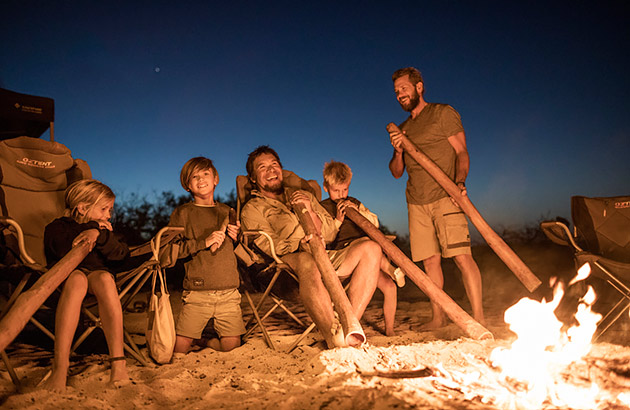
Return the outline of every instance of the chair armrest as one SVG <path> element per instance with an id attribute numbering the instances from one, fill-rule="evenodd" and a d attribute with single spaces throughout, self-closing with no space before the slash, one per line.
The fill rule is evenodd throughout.
<path id="1" fill-rule="evenodd" d="M 3 225 L 7 227 L 12 227 L 15 231 L 14 235 L 15 235 L 17 239 L 20 257 L 24 263 L 32 265 L 38 265 L 35 261 L 28 253 L 25 246 L 24 241 L 24 236 L 23 231 L 21 227 L 17 221 L 11 218 L 3 216 L 0 216 L 0 225 Z"/>
<path id="2" fill-rule="evenodd" d="M 271 237 L 269 234 L 263 231 L 255 230 L 249 231 L 242 231 L 242 235 L 246 240 L 250 238 L 261 236 L 265 237 L 268 242 L 270 246 L 271 257 L 278 263 L 283 263 L 275 251 L 275 246 Z"/>
<path id="3" fill-rule="evenodd" d="M 582 251 L 575 241 L 567 225 L 561 222 L 555 221 L 544 221 L 539 224 L 544 234 L 553 242 L 560 245 L 567 246 L 571 246 L 577 251 Z"/>

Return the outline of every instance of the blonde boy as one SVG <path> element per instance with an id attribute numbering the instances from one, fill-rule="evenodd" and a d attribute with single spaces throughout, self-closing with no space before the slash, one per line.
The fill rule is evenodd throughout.
<path id="1" fill-rule="evenodd" d="M 169 225 L 185 227 L 184 238 L 181 244 L 179 258 L 186 258 L 182 299 L 183 305 L 176 324 L 176 353 L 186 353 L 191 350 L 193 342 L 221 351 L 228 351 L 240 346 L 241 336 L 245 331 L 240 306 L 241 296 L 238 290 L 239 278 L 233 243 L 237 239 L 240 223 L 229 224 L 230 206 L 214 201 L 214 190 L 219 181 L 218 173 L 211 160 L 204 157 L 195 157 L 186 162 L 180 173 L 181 186 L 192 195 L 194 201 L 177 207 L 171 215 Z M 210 319 L 214 319 L 214 329 L 220 337 L 206 342 L 201 339 L 203 330 Z"/>
<path id="2" fill-rule="evenodd" d="M 349 207 L 353 208 L 376 226 L 379 226 L 378 217 L 373 213 L 358 200 L 348 196 L 352 175 L 350 167 L 343 162 L 331 161 L 325 164 L 323 173 L 324 181 L 324 189 L 329 195 L 328 199 L 321 201 L 321 205 L 331 214 L 338 229 L 338 233 L 334 241 L 328 244 L 326 248 L 334 252 L 344 249 L 356 241 L 366 240 L 366 234 L 353 222 L 345 217 L 345 210 Z M 404 286 L 404 275 L 401 270 L 392 266 L 384 254 L 381 259 L 380 274 L 377 287 L 383 292 L 384 298 L 383 310 L 386 335 L 394 335 L 394 319 L 396 307 L 396 288 L 391 280 L 395 281 L 398 286 Z"/>

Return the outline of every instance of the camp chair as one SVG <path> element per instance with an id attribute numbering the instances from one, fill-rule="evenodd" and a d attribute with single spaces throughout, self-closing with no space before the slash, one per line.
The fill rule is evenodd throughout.
<path id="1" fill-rule="evenodd" d="M 54 141 L 54 100 L 50 98 L 23 94 L 0 88 L 0 140 L 9 139 L 22 136 L 27 136 L 35 138 L 39 138 L 45 131 L 50 130 L 50 141 Z"/>
<path id="2" fill-rule="evenodd" d="M 122 311 L 124 312 L 149 279 L 156 275 L 159 270 L 173 266 L 177 259 L 177 246 L 166 247 L 185 229 L 178 227 L 167 227 L 162 228 L 149 242 L 142 245 L 130 248 L 130 257 L 139 257 L 150 253 L 152 257 L 137 267 L 128 271 L 116 274 L 116 284 L 121 302 Z M 86 299 L 82 306 L 82 312 L 88 319 L 84 322 L 86 329 L 76 338 L 71 350 L 71 355 L 96 328 L 102 328 L 102 324 L 96 309 L 97 305 L 96 298 L 92 296 Z M 148 360 L 134 341 L 131 335 L 125 328 L 123 323 L 124 350 L 144 366 L 148 366 Z"/>
<path id="3" fill-rule="evenodd" d="M 288 279 L 297 285 L 298 280 L 294 272 L 276 255 L 274 243 L 268 233 L 261 231 L 243 231 L 243 240 L 237 247 L 235 251 L 239 260 L 239 264 L 244 265 L 245 269 L 241 268 L 241 276 L 244 282 L 250 285 L 244 287 L 243 291 L 253 314 L 246 324 L 247 331 L 243 337 L 249 336 L 255 329 L 259 327 L 268 346 L 275 350 L 273 343 L 263 322 L 268 317 L 279 307 L 304 330 L 289 347 L 288 352 L 292 351 L 315 327 L 314 323 L 307 325 L 294 313 L 287 307 L 285 297 L 278 292 L 276 285 L 280 278 Z M 283 178 L 285 186 L 306 190 L 314 195 L 319 201 L 321 198 L 321 190 L 317 182 L 313 180 L 306 181 L 299 177 L 291 171 L 283 170 Z M 249 200 L 254 187 L 247 176 L 240 175 L 236 177 L 237 205 L 237 218 L 240 219 L 242 206 Z M 264 274 L 269 273 L 268 283 L 262 287 L 262 295 L 257 304 L 254 304 L 248 289 L 257 288 L 255 283 L 252 287 L 251 271 Z M 271 250 L 271 258 L 249 245 L 251 240 L 260 236 L 265 237 L 269 242 Z M 260 314 L 262 307 L 269 300 L 270 306 L 264 314 Z"/>
<path id="4" fill-rule="evenodd" d="M 150 252 L 151 258 L 132 270 L 116 275 L 116 284 L 119 290 L 119 297 L 124 311 L 146 282 L 160 269 L 171 266 L 175 263 L 177 249 L 175 245 L 168 247 L 166 246 L 184 230 L 178 227 L 166 227 L 161 229 L 151 241 L 143 245 L 131 248 L 131 257 L 140 257 Z M 70 352 L 71 356 L 76 350 L 96 328 L 102 328 L 100 319 L 94 310 L 97 306 L 95 297 L 87 297 L 80 310 L 87 319 L 83 321 L 86 327 L 80 335 L 76 337 Z M 33 260 L 24 246 L 24 236 L 21 228 L 17 222 L 8 218 L 1 218 L 0 223 L 10 225 L 16 237 L 16 241 L 19 245 L 20 259 L 26 262 L 26 267 L 40 273 L 44 273 L 46 269 Z M 123 324 L 124 350 L 143 365 L 148 366 L 148 361 Z M 25 276 L 16 288 L 2 310 L 1 318 L 11 307 L 25 286 L 29 276 Z M 2 358 L 14 383 L 19 387 L 19 380 L 4 351 L 2 351 Z M 43 325 L 31 317 L 32 322 L 54 341 L 54 334 Z M 49 376 L 50 372 L 45 375 L 43 381 Z"/>
<path id="5" fill-rule="evenodd" d="M 0 281 L 8 282 L 9 303 L 13 303 L 24 287 L 44 271 L 45 261 L 43 247 L 44 226 L 63 213 L 63 195 L 67 186 L 77 180 L 91 177 L 89 166 L 81 159 L 73 159 L 68 148 L 54 141 L 54 99 L 28 95 L 0 89 L 0 262 L 2 273 Z M 31 318 L 32 322 L 46 334 L 52 336 L 51 332 L 35 319 Z M 50 142 L 38 138 L 49 128 Z M 8 302 L 2 312 L 7 312 Z"/>
<path id="6" fill-rule="evenodd" d="M 602 279 L 618 292 L 621 296 L 617 303 L 607 312 L 598 326 L 594 339 L 595 341 L 605 332 L 630 308 L 630 196 L 592 198 L 581 196 L 573 196 L 571 200 L 571 209 L 574 226 L 573 233 L 569 228 L 567 221 L 547 221 L 541 222 L 541 228 L 548 238 L 557 244 L 571 247 L 574 252 L 574 258 L 578 267 L 588 262 L 591 266 L 592 274 L 596 277 Z"/>

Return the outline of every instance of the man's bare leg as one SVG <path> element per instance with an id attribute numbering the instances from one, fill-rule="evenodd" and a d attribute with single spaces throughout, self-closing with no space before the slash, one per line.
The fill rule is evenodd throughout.
<path id="1" fill-rule="evenodd" d="M 485 320 L 482 301 L 482 281 L 480 271 L 471 254 L 464 254 L 453 257 L 455 262 L 462 274 L 463 281 L 467 295 L 471 304 L 474 319 L 481 324 L 485 326 Z"/>
<path id="2" fill-rule="evenodd" d="M 88 283 L 86 276 L 81 271 L 75 270 L 69 276 L 64 285 L 57 308 L 55 318 L 55 334 L 54 355 L 52 367 L 52 372 L 49 378 L 42 387 L 45 389 L 60 392 L 65 391 L 69 366 L 69 362 L 70 350 L 79 319 L 81 303 L 87 293 Z"/>
<path id="3" fill-rule="evenodd" d="M 282 256 L 282 260 L 290 266 L 297 275 L 299 280 L 299 291 L 301 299 L 306 311 L 313 321 L 324 338 L 329 348 L 339 347 L 340 340 L 333 333 L 333 329 L 334 315 L 330 296 L 321 279 L 321 276 L 312 256 L 306 252 L 298 252 Z"/>
<path id="4" fill-rule="evenodd" d="M 426 272 L 426 273 L 433 282 L 437 286 L 441 289 L 443 288 L 444 282 L 443 274 L 441 264 L 441 255 L 434 255 L 422 261 Z M 438 304 L 431 301 L 432 315 L 432 320 L 420 326 L 419 331 L 425 331 L 434 330 L 446 325 L 446 318 L 445 314 Z"/>

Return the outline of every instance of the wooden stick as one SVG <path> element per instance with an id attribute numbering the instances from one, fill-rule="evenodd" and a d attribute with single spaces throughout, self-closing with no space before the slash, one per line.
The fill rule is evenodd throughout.
<path id="1" fill-rule="evenodd" d="M 309 247 L 313 256 L 316 265 L 322 277 L 322 280 L 329 294 L 334 305 L 334 310 L 338 313 L 340 322 L 344 333 L 346 344 L 357 347 L 361 345 L 367 340 L 359 322 L 354 313 L 354 310 L 347 296 L 325 249 L 325 247 L 320 235 L 316 230 L 310 215 L 304 204 L 295 204 L 293 207 L 304 230 L 307 235 L 313 235 L 313 237 L 309 242 Z"/>
<path id="2" fill-rule="evenodd" d="M 454 182 L 428 157 L 411 142 L 394 123 L 389 123 L 387 127 L 388 132 L 399 131 L 402 135 L 402 148 L 432 176 L 452 198 L 454 198 L 462 210 L 470 219 L 482 236 L 493 250 L 530 292 L 533 292 L 542 283 L 522 261 L 516 254 L 489 225 L 474 206 L 467 195 L 462 195 L 460 190 Z"/>
<path id="3" fill-rule="evenodd" d="M 385 235 L 369 221 L 353 208 L 347 207 L 345 210 L 345 215 L 362 229 L 369 237 L 380 245 L 384 253 L 389 256 L 394 263 L 404 271 L 406 275 L 435 303 L 440 306 L 451 320 L 471 337 L 477 340 L 488 339 L 494 338 L 491 333 L 469 315 L 441 289 L 414 263 L 391 241 L 387 239 Z"/>
<path id="4" fill-rule="evenodd" d="M 56 288 L 61 284 L 86 256 L 90 251 L 88 242 L 83 242 L 73 248 L 58 262 L 46 273 L 39 278 L 31 288 L 20 295 L 7 313 L 0 322 L 0 350 L 4 350 L 15 338 L 22 330 L 28 321 Z"/>

